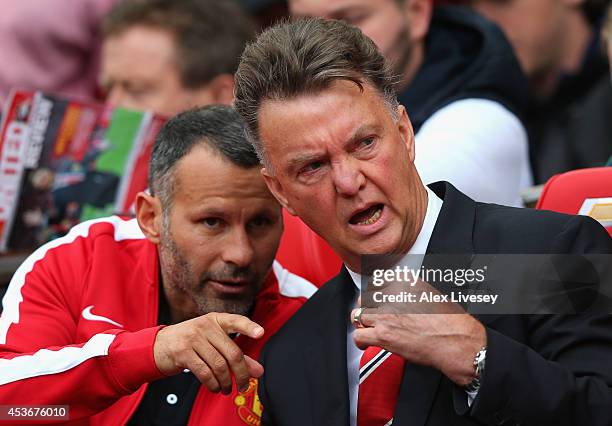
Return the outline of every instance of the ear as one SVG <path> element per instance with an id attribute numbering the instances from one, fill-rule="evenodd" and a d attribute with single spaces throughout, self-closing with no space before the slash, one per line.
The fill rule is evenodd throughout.
<path id="1" fill-rule="evenodd" d="M 268 188 L 273 195 L 284 208 L 293 216 L 297 216 L 297 214 L 293 208 L 289 204 L 284 189 L 276 176 L 268 172 L 266 168 L 262 168 L 261 173 Z"/>
<path id="2" fill-rule="evenodd" d="M 432 0 L 404 0 L 404 12 L 408 25 L 409 32 L 411 40 L 417 42 L 424 40 L 428 32 L 432 16 L 433 4 Z"/>
<path id="3" fill-rule="evenodd" d="M 139 225 L 146 238 L 154 244 L 159 244 L 161 239 L 162 219 L 162 211 L 160 199 L 145 192 L 139 192 L 136 196 L 136 217 Z"/>
<path id="4" fill-rule="evenodd" d="M 398 116 L 399 118 L 397 124 L 400 135 L 408 150 L 409 154 L 410 161 L 414 163 L 415 157 L 415 144 L 414 131 L 406 110 L 403 105 L 398 105 Z"/>
<path id="5" fill-rule="evenodd" d="M 215 104 L 232 105 L 234 98 L 234 79 L 232 75 L 228 74 L 220 74 L 211 80 L 207 85 L 209 91 Z"/>

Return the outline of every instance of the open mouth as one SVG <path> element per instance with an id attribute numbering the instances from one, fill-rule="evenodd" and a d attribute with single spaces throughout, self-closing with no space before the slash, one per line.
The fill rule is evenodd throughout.
<path id="1" fill-rule="evenodd" d="M 363 225 L 361 226 L 370 225 L 376 223 L 381 217 L 384 206 L 383 204 L 377 204 L 368 208 L 353 215 L 349 221 L 350 224 L 355 225 Z"/>

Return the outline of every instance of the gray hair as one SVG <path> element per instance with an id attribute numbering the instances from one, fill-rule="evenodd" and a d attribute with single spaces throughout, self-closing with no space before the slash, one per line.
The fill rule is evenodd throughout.
<path id="1" fill-rule="evenodd" d="M 256 152 L 246 136 L 246 126 L 240 115 L 231 106 L 209 105 L 180 113 L 171 119 L 165 124 L 157 135 L 149 165 L 149 188 L 152 194 L 160 198 L 165 212 L 171 208 L 174 191 L 174 169 L 178 161 L 188 154 L 195 145 L 204 145 L 223 158 L 240 167 L 248 169 L 258 166 L 259 162 Z"/>
<path id="2" fill-rule="evenodd" d="M 396 120 L 398 103 L 395 88 L 398 79 L 392 75 L 391 68 L 374 43 L 357 28 L 340 21 L 317 18 L 310 18 L 294 21 L 284 21 L 264 31 L 253 43 L 249 44 L 243 53 L 235 77 L 235 107 L 247 123 L 251 141 L 254 145 L 258 155 L 266 167 L 270 170 L 259 134 L 258 112 L 262 102 L 266 100 L 284 100 L 294 98 L 300 95 L 321 92 L 336 80 L 348 80 L 359 86 L 362 91 L 365 83 L 374 87 L 389 106 L 391 112 Z"/>

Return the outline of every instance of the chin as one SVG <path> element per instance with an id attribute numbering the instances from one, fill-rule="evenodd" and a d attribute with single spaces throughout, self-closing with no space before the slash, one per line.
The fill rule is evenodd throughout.
<path id="1" fill-rule="evenodd" d="M 249 314 L 253 305 L 253 300 L 248 301 L 238 300 L 216 299 L 206 299 L 208 300 L 198 301 L 198 307 L 201 315 L 203 315 L 214 312 L 235 314 L 245 316 Z"/>
<path id="2" fill-rule="evenodd" d="M 392 240 L 384 236 L 386 235 L 378 235 L 367 240 L 354 245 L 354 247 L 358 247 L 360 253 L 365 255 L 370 254 L 378 255 L 393 254 L 397 252 L 397 248 L 399 244 L 399 242 L 396 237 Z"/>

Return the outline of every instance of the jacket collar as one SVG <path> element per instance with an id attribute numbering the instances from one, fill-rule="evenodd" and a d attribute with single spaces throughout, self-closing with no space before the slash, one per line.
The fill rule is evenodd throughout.
<path id="1" fill-rule="evenodd" d="M 321 304 L 322 310 L 313 328 L 309 346 L 305 354 L 305 359 L 313 405 L 313 417 L 315 425 L 343 426 L 349 426 L 349 408 L 346 337 L 349 324 L 349 315 L 358 293 L 346 268 L 342 267 L 340 273 L 323 287 L 327 300 Z"/>
<path id="2" fill-rule="evenodd" d="M 453 254 L 472 253 L 474 249 L 473 246 L 473 232 L 476 212 L 474 201 L 459 191 L 451 184 L 447 182 L 438 182 L 428 185 L 431 190 L 439 196 L 444 201 L 430 241 L 427 252 L 429 254 Z"/>

